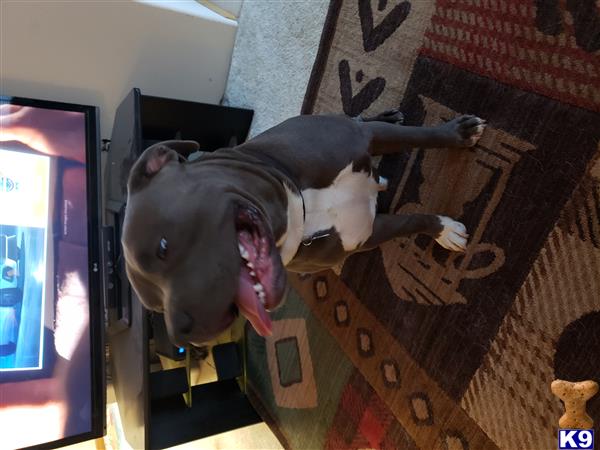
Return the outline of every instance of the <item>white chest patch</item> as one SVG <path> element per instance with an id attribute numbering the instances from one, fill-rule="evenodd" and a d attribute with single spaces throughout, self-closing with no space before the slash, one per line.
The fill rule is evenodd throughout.
<path id="1" fill-rule="evenodd" d="M 304 225 L 303 208 L 302 198 L 291 190 L 284 183 L 284 188 L 286 192 L 288 204 L 287 209 L 287 225 L 286 232 L 281 236 L 276 245 L 279 249 L 283 265 L 287 265 L 294 257 L 302 241 Z"/>
<path id="2" fill-rule="evenodd" d="M 329 187 L 321 189 L 307 189 L 302 191 L 306 212 L 304 224 L 303 239 L 309 238 L 317 232 L 335 228 L 340 237 L 344 250 L 349 251 L 355 250 L 370 237 L 376 212 L 377 194 L 379 190 L 379 185 L 373 177 L 364 172 L 352 172 L 352 164 L 348 164 L 338 175 Z"/>

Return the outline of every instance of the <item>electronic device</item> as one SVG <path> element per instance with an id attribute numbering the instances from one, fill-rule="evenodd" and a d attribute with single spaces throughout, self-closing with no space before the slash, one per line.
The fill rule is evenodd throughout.
<path id="1" fill-rule="evenodd" d="M 96 107 L 4 96 L 0 100 L 0 416 L 3 447 L 14 448 L 30 447 L 37 448 L 54 447 L 102 436 L 105 429 L 104 323 L 101 291 L 99 155 L 98 112 Z"/>

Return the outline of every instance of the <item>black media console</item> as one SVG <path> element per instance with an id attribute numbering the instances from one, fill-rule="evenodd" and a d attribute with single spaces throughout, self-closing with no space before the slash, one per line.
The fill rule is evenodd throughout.
<path id="1" fill-rule="evenodd" d="M 112 378 L 126 440 L 134 449 L 155 449 L 164 448 L 260 422 L 260 418 L 249 402 L 242 388 L 243 344 L 234 342 L 214 346 L 212 350 L 219 381 L 191 387 L 192 405 L 189 409 L 182 395 L 189 390 L 186 368 L 150 371 L 149 350 L 151 344 L 165 347 L 164 330 L 160 315 L 152 314 L 143 307 L 128 283 L 121 254 L 120 230 L 126 205 L 126 180 L 132 165 L 147 146 L 160 141 L 173 139 L 196 140 L 203 151 L 211 151 L 243 142 L 247 137 L 253 114 L 250 110 L 154 97 L 142 95 L 139 89 L 133 89 L 123 101 L 116 113 L 106 169 L 105 207 L 103 237 L 104 252 L 103 261 L 108 276 L 105 281 L 106 307 Z M 172 359 L 180 352 L 173 346 Z M 162 354 L 169 354 L 169 349 L 163 349 Z"/>

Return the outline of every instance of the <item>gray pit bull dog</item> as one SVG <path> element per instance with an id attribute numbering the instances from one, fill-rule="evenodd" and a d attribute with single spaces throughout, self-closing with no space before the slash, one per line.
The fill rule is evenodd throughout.
<path id="1" fill-rule="evenodd" d="M 146 149 L 132 168 L 128 182 L 128 197 L 122 239 L 127 274 L 142 303 L 151 310 L 163 312 L 171 340 L 175 345 L 199 344 L 214 338 L 227 328 L 241 312 L 261 336 L 271 334 L 270 312 L 281 304 L 286 288 L 286 270 L 297 272 L 315 272 L 337 265 L 352 253 L 369 250 L 390 239 L 417 233 L 429 233 L 441 246 L 454 251 L 464 251 L 468 237 L 464 225 L 445 216 L 376 214 L 377 193 L 386 187 L 372 166 L 372 156 L 396 152 L 407 146 L 423 148 L 460 148 L 474 145 L 483 132 L 485 122 L 476 116 L 465 115 L 436 127 L 401 126 L 402 114 L 394 109 L 375 117 L 354 119 L 340 116 L 301 116 L 293 118 L 234 148 L 221 149 L 190 163 L 185 158 L 199 147 L 192 141 L 167 141 Z"/>

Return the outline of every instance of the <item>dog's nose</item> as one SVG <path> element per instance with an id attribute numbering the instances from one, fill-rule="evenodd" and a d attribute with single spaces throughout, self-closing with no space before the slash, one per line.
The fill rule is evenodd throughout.
<path id="1" fill-rule="evenodd" d="M 171 338 L 174 344 L 182 347 L 188 344 L 191 333 L 193 329 L 193 319 L 187 312 L 182 311 L 176 313 L 172 315 L 172 323 L 171 330 L 172 334 Z"/>

